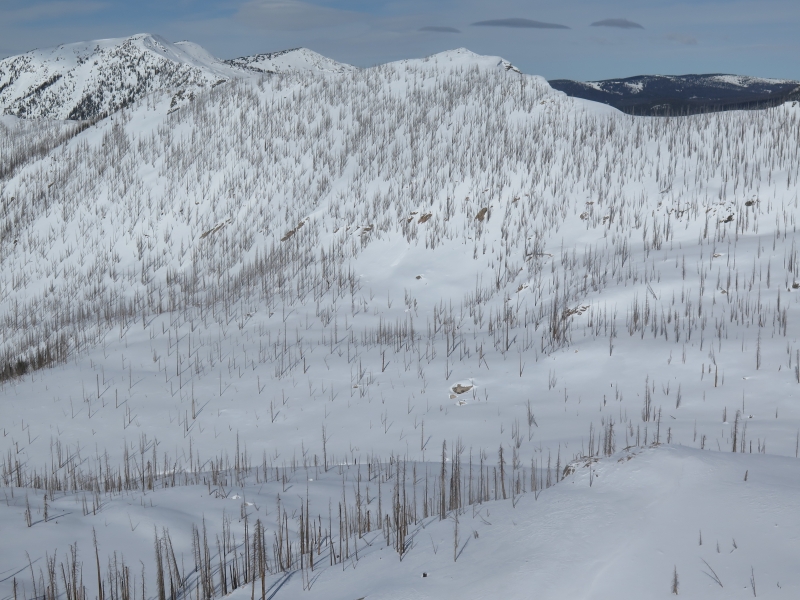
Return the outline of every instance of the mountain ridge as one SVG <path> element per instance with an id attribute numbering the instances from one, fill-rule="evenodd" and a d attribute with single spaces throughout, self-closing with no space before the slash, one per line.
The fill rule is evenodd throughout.
<path id="1" fill-rule="evenodd" d="M 170 42 L 158 35 L 143 33 L 123 38 L 112 38 L 80 42 L 32 51 L 0 60 L 0 113 L 26 119 L 89 120 L 106 116 L 152 93 L 173 93 L 172 110 L 191 100 L 199 92 L 234 79 L 249 79 L 278 74 L 305 73 L 340 75 L 357 72 L 360 68 L 333 60 L 307 48 L 294 48 L 223 60 L 215 57 L 198 44 L 188 41 Z M 461 66 L 469 64 L 485 68 L 495 68 L 520 74 L 520 70 L 501 57 L 478 55 L 462 47 L 422 58 L 397 61 L 396 65 L 445 61 Z"/>
<path id="2" fill-rule="evenodd" d="M 184 103 L 201 90 L 235 79 L 246 79 L 261 75 L 299 71 L 341 73 L 352 71 L 355 67 L 334 61 L 305 48 L 300 48 L 224 61 L 213 56 L 199 45 L 188 41 L 172 43 L 157 35 L 142 33 L 127 37 L 86 41 L 35 50 L 0 60 L 0 113 L 28 119 L 87 120 L 108 115 L 152 93 L 173 92 L 175 105 Z"/>
<path id="3" fill-rule="evenodd" d="M 339 62 L 306 48 L 294 48 L 222 60 L 215 57 L 198 44 L 188 41 L 170 42 L 158 35 L 142 33 L 127 37 L 85 41 L 36 50 L 0 60 L 0 113 L 28 119 L 89 120 L 108 115 L 152 93 L 173 93 L 172 109 L 187 103 L 199 92 L 231 80 L 291 73 L 322 73 L 339 75 L 357 72 L 358 67 Z M 547 81 L 551 87 L 572 97 L 602 103 L 627 113 L 649 116 L 689 114 L 730 110 L 765 108 L 800 99 L 800 81 L 713 73 L 696 75 L 647 75 L 587 82 L 559 79 Z M 457 48 L 419 59 L 400 60 L 390 64 L 420 63 L 470 65 L 522 73 L 517 67 L 503 58 L 478 55 L 465 48 Z"/>

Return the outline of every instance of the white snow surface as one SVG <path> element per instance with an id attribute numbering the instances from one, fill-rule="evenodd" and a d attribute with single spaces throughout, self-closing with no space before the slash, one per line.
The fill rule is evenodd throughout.
<path id="1" fill-rule="evenodd" d="M 583 86 L 589 87 L 598 91 L 605 91 L 603 87 L 597 82 L 580 82 Z"/>
<path id="2" fill-rule="evenodd" d="M 795 238 L 800 167 L 800 108 L 793 106 L 681 118 L 639 118 L 555 92 L 539 77 L 521 75 L 500 58 L 460 51 L 339 73 L 304 70 L 200 86 L 176 104 L 174 91 L 155 90 L 93 125 L 5 118 L 0 141 L 0 482 L 6 501 L 0 507 L 0 563 L 0 599 L 12 598 L 15 579 L 28 598 L 45 595 L 48 557 L 64 562 L 69 545 L 77 543 L 88 598 L 96 596 L 93 527 L 104 578 L 115 551 L 156 600 L 154 537 L 169 529 L 182 573 L 179 598 L 223 595 L 215 540 L 228 516 L 235 539 L 222 562 L 244 555 L 245 514 L 251 542 L 256 520 L 265 527 L 269 561 L 263 597 L 286 598 L 667 598 L 676 571 L 681 597 L 794 597 L 798 591 L 798 445 L 800 425 L 800 269 Z M 301 504 L 317 522 L 314 572 L 306 554 L 281 568 L 273 544 L 285 530 L 297 558 Z M 191 527 L 208 528 L 211 588 L 198 580 Z M 174 45 L 182 53 L 194 64 L 206 60 L 195 46 Z M 261 579 L 232 594 L 260 594 Z M 337 503 L 342 503 L 349 525 L 338 527 Z M 439 520 L 441 487 L 448 501 Z"/>
<path id="3" fill-rule="evenodd" d="M 625 82 L 625 85 L 629 88 L 630 88 L 633 93 L 639 93 L 643 90 L 644 86 L 644 82 L 639 82 L 633 83 L 629 82 Z"/>

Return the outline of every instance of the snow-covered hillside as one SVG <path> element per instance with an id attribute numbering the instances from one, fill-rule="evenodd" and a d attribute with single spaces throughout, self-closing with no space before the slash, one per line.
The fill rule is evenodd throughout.
<path id="1" fill-rule="evenodd" d="M 57 493 L 48 501 L 40 490 L 20 491 L 0 507 L 0 528 L 15 543 L 2 545 L 3 577 L 18 577 L 18 597 L 33 594 L 26 551 L 37 573 L 45 553 L 63 565 L 69 578 L 74 546 L 77 566 L 90 598 L 96 589 L 95 534 L 102 569 L 112 574 L 129 569 L 128 590 L 141 594 L 141 567 L 153 576 L 145 585 L 145 597 L 158 598 L 154 545 L 161 549 L 166 592 L 185 581 L 186 596 L 204 592 L 204 576 L 217 595 L 224 590 L 235 600 L 255 598 L 333 600 L 414 598 L 419 600 L 480 599 L 613 599 L 670 598 L 676 582 L 679 597 L 699 600 L 739 598 L 793 598 L 800 592 L 796 538 L 800 522 L 800 462 L 793 458 L 708 452 L 674 446 L 623 451 L 605 459 L 580 461 L 566 468 L 573 472 L 551 487 L 497 501 L 492 497 L 440 516 L 418 512 L 406 532 L 402 556 L 397 551 L 395 535 L 374 521 L 381 483 L 384 506 L 392 512 L 397 471 L 364 465 L 329 471 L 301 467 L 268 479 L 251 477 L 208 485 L 198 483 L 100 496 L 100 502 L 90 493 Z M 360 507 L 351 514 L 353 533 L 340 549 L 338 501 L 356 502 L 360 488 Z M 300 559 L 300 534 L 306 508 L 323 517 L 308 530 L 307 552 Z M 282 570 L 275 558 L 288 528 L 294 566 Z M 243 579 L 249 553 L 265 557 L 262 580 L 258 557 L 250 584 L 235 583 L 235 573 Z M 424 465 L 416 465 L 420 479 L 414 487 L 409 464 L 405 491 L 420 501 L 426 490 L 420 476 Z M 115 549 L 118 556 L 109 563 L 105 557 Z M 63 595 L 65 587 L 59 571 L 58 589 Z M 331 497 L 334 501 L 330 524 L 327 516 Z M 49 584 L 46 573 L 37 593 Z M 290 560 L 285 546 L 280 560 Z M 324 534 L 336 530 L 333 541 Z"/>
<path id="2" fill-rule="evenodd" d="M 0 178 L 7 178 L 18 168 L 26 163 L 44 156 L 51 150 L 85 129 L 88 124 L 65 121 L 39 120 L 27 120 L 5 115 L 0 117 Z"/>
<path id="3" fill-rule="evenodd" d="M 533 585 L 547 598 L 667 597 L 674 568 L 685 596 L 791 595 L 798 590 L 793 476 L 800 439 L 800 267 L 795 237 L 800 169 L 800 106 L 667 119 L 637 118 L 556 92 L 542 78 L 520 74 L 503 59 L 457 50 L 422 59 L 338 73 L 303 70 L 226 81 L 174 106 L 172 93 L 153 93 L 89 127 L 3 123 L 26 136 L 3 148 L 0 187 L 0 475 L 7 502 L 0 514 L 21 543 L 0 548 L 0 598 L 12 597 L 15 578 L 29 598 L 52 586 L 47 569 L 57 544 L 59 564 L 77 541 L 86 583 L 96 575 L 90 528 L 97 530 L 102 578 L 150 598 L 214 597 L 231 592 L 274 598 L 319 597 L 528 597 Z M 64 139 L 50 150 L 42 141 L 55 131 Z M 124 553 L 129 574 L 111 557 Z"/>

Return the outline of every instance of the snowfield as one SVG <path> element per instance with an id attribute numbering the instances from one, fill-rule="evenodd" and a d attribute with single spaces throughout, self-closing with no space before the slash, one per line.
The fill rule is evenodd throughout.
<path id="1" fill-rule="evenodd" d="M 798 592 L 798 450 L 800 443 L 800 296 L 796 225 L 800 163 L 800 106 L 677 118 L 637 118 L 553 91 L 542 78 L 522 74 L 506 61 L 461 50 L 365 69 L 349 68 L 304 50 L 219 62 L 196 45 L 140 36 L 124 44 L 154 45 L 146 56 L 183 54 L 169 69 L 189 69 L 181 80 L 153 80 L 97 121 L 66 122 L 82 90 L 49 86 L 28 108 L 0 121 L 0 482 L 6 502 L 0 505 L 0 545 L 0 597 L 132 600 L 256 595 L 263 598 L 618 598 L 668 597 L 794 597 Z M 59 64 L 73 47 L 38 53 Z M 30 80 L 49 77 L 50 67 L 31 67 Z M 108 64 L 131 65 L 116 49 Z"/>

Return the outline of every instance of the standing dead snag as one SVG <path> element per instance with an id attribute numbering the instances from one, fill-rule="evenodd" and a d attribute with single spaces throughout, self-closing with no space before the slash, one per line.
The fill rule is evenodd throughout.
<path id="1" fill-rule="evenodd" d="M 505 486 L 505 473 L 504 466 L 505 468 L 505 463 L 503 455 L 503 448 L 501 443 L 499 450 L 499 459 L 500 481 L 502 493 L 502 498 L 507 500 L 507 496 Z"/>
<path id="2" fill-rule="evenodd" d="M 440 521 L 445 519 L 446 515 L 446 489 L 445 485 L 446 477 L 446 441 L 443 441 L 442 452 L 441 472 L 440 477 L 440 504 L 439 517 Z"/>
<path id="3" fill-rule="evenodd" d="M 458 535 L 458 509 L 454 513 L 454 562 L 457 562 L 458 554 L 458 542 L 459 544 Z"/>
<path id="4" fill-rule="evenodd" d="M 99 557 L 99 552 L 96 533 L 95 529 L 93 527 L 93 541 L 95 549 L 95 553 L 97 573 L 98 593 L 97 600 L 104 600 L 103 586 L 102 579 Z"/>
<path id="5" fill-rule="evenodd" d="M 161 544 L 154 524 L 154 545 L 156 561 L 157 592 L 158 596 L 158 600 L 166 600 L 163 559 L 161 549 Z M 221 570 L 224 577 L 224 568 Z"/>

